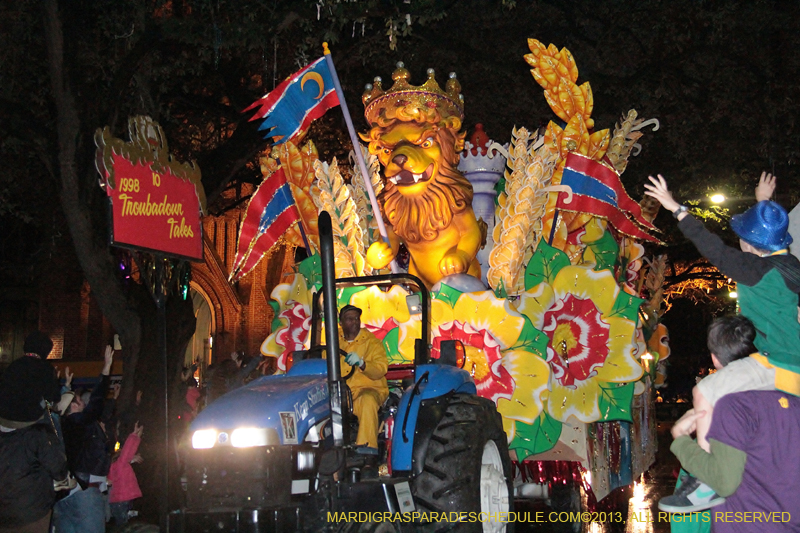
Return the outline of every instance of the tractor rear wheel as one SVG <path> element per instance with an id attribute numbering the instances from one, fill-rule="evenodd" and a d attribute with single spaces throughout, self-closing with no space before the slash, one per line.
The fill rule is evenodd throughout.
<path id="1" fill-rule="evenodd" d="M 502 420 L 493 402 L 477 396 L 464 394 L 454 394 L 450 399 L 445 412 L 431 436 L 426 452 L 422 472 L 413 480 L 412 489 L 414 499 L 422 513 L 451 513 L 454 518 L 460 513 L 474 513 L 465 523 L 441 521 L 426 528 L 435 531 L 501 532 L 510 530 L 510 524 L 500 523 L 496 518 L 498 514 L 512 511 L 513 495 L 511 469 L 506 436 L 502 426 Z M 493 513 L 495 520 L 490 520 Z"/>

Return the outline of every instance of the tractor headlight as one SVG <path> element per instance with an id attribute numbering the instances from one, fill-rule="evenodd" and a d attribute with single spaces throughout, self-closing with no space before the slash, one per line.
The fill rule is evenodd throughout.
<path id="1" fill-rule="evenodd" d="M 192 447 L 195 449 L 208 449 L 213 447 L 217 439 L 217 431 L 214 429 L 206 429 L 204 430 L 199 430 L 194 432 L 192 436 Z"/>
<path id="2" fill-rule="evenodd" d="M 268 445 L 268 432 L 266 428 L 237 428 L 232 432 L 231 439 L 231 445 L 238 448 L 264 446 Z"/>

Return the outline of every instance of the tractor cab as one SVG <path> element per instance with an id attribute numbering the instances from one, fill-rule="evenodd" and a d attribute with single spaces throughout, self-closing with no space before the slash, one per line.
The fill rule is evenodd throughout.
<path id="1" fill-rule="evenodd" d="M 191 532 L 334 531 L 418 531 L 417 527 L 470 513 L 494 516 L 490 531 L 505 531 L 506 524 L 497 519 L 512 509 L 512 476 L 506 436 L 494 403 L 478 396 L 472 375 L 457 366 L 464 358 L 457 341 L 442 342 L 437 359 L 430 358 L 430 305 L 428 291 L 420 280 L 406 273 L 334 280 L 331 219 L 324 211 L 319 218 L 323 282 L 321 293 L 314 297 L 310 349 L 294 352 L 287 374 L 262 377 L 225 395 L 200 412 L 190 427 L 192 448 L 186 455 L 186 504 L 181 513 L 181 528 Z M 347 381 L 352 369 L 342 361 L 338 332 L 337 290 L 361 286 L 389 289 L 399 283 L 409 288 L 409 303 L 419 314 L 419 336 L 414 338 L 414 361 L 390 366 L 386 377 L 393 391 L 380 411 L 379 465 L 375 476 L 362 476 L 363 463 L 354 445 L 356 427 Z M 485 531 L 487 521 L 457 524 L 459 531 Z M 356 525 L 346 521 L 352 516 L 360 516 Z"/>

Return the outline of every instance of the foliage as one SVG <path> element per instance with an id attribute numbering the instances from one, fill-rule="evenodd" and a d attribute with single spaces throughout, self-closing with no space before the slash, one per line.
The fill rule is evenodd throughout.
<path id="1" fill-rule="evenodd" d="M 688 299 L 695 305 L 708 307 L 714 315 L 730 309 L 732 301 L 729 295 L 735 288 L 735 284 L 720 273 L 718 269 L 704 260 L 696 261 L 678 261 L 671 264 L 672 274 L 665 279 L 664 299 L 667 312 L 672 307 L 675 299 L 682 298 Z"/>

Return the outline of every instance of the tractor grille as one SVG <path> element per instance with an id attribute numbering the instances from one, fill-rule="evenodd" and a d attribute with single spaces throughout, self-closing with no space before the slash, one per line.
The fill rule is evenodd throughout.
<path id="1" fill-rule="evenodd" d="M 221 510 L 274 508 L 288 505 L 291 497 L 290 491 L 292 476 L 292 451 L 289 445 L 246 448 L 218 447 L 205 450 L 191 450 L 187 459 L 187 509 L 209 512 Z"/>

